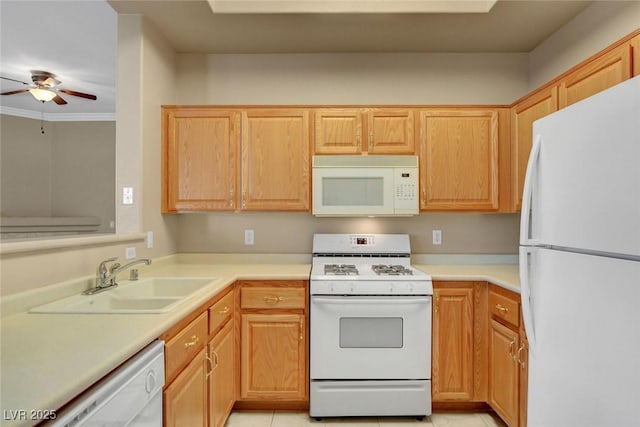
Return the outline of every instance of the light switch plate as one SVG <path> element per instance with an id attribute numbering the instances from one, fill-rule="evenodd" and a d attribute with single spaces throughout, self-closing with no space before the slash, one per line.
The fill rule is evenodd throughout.
<path id="1" fill-rule="evenodd" d="M 122 196 L 122 203 L 125 205 L 129 205 L 133 204 L 133 188 L 131 187 L 123 187 Z"/>

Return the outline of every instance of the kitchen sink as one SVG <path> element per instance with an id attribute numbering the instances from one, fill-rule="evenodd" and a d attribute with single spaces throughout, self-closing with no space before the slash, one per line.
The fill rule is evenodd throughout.
<path id="1" fill-rule="evenodd" d="M 156 277 L 134 281 L 121 282 L 118 288 L 115 288 L 112 293 L 124 298 L 144 298 L 167 297 L 185 297 L 200 290 L 206 285 L 217 279 L 213 277 L 190 278 L 186 277 Z"/>
<path id="2" fill-rule="evenodd" d="M 152 278 L 135 281 L 123 281 L 119 286 L 107 291 L 91 295 L 75 295 L 30 309 L 31 313 L 109 314 L 151 314 L 168 312 L 195 295 L 218 278 L 212 277 L 186 278 L 164 277 L 162 278 Z"/>

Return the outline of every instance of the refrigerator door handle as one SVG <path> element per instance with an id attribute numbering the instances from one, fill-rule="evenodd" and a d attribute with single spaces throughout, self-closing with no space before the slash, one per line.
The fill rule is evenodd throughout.
<path id="1" fill-rule="evenodd" d="M 531 210 L 532 204 L 533 188 L 535 180 L 535 175 L 537 175 L 538 163 L 541 148 L 542 136 L 538 134 L 535 138 L 527 165 L 524 184 L 521 211 L 521 221 L 520 228 L 521 244 L 526 245 L 532 245 L 536 244 L 536 240 L 533 237 L 531 231 L 531 224 L 532 214 Z"/>
<path id="2" fill-rule="evenodd" d="M 529 351 L 532 356 L 534 354 L 536 347 L 536 341 L 532 306 L 531 301 L 530 263 L 531 262 L 535 263 L 535 253 L 538 248 L 526 247 L 520 247 L 519 261 L 519 265 L 521 292 L 521 299 L 523 319 L 528 342 L 529 342 Z"/>

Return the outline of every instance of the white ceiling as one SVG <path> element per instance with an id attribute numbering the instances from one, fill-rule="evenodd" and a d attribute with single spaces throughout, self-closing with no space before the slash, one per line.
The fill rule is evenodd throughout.
<path id="1" fill-rule="evenodd" d="M 44 1 L 0 0 L 1 28 L 0 40 L 1 76 L 30 82 L 30 70 L 44 70 L 54 73 L 62 83 L 59 87 L 97 95 L 97 101 L 62 95 L 69 103 L 63 107 L 50 102 L 42 105 L 28 93 L 0 97 L 0 106 L 5 113 L 7 108 L 39 114 L 43 112 L 52 119 L 68 114 L 101 115 L 115 115 L 116 28 L 117 12 L 142 14 L 163 33 L 177 53 L 303 53 L 326 52 L 529 52 L 588 6 L 592 1 L 562 0 L 499 0 L 488 13 L 425 14 L 421 13 L 213 13 L 207 0 L 109 0 L 108 5 L 104 0 Z M 19 83 L 0 81 L 1 92 L 23 88 Z"/>
<path id="2" fill-rule="evenodd" d="M 59 106 L 53 102 L 40 103 L 29 92 L 0 97 L 1 111 L 27 117 L 40 118 L 41 113 L 49 120 L 79 119 L 115 119 L 116 34 L 117 14 L 104 0 L 80 1 L 29 1 L 0 0 L 0 46 L 1 76 L 31 83 L 31 70 L 42 70 L 54 73 L 61 82 L 58 87 L 96 95 L 96 101 L 64 94 L 60 94 L 69 104 Z M 0 92 L 24 89 L 25 85 L 0 79 Z"/>

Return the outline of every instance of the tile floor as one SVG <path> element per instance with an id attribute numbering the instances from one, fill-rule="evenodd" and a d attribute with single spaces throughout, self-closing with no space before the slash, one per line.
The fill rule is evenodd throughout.
<path id="1" fill-rule="evenodd" d="M 352 418 L 329 418 L 318 421 L 309 417 L 307 413 L 299 412 L 271 411 L 263 412 L 233 412 L 228 419 L 225 427 L 321 427 L 325 426 L 330 427 L 463 427 L 505 427 L 504 423 L 494 414 L 484 413 L 436 413 L 420 422 L 413 418 L 380 417 Z"/>

